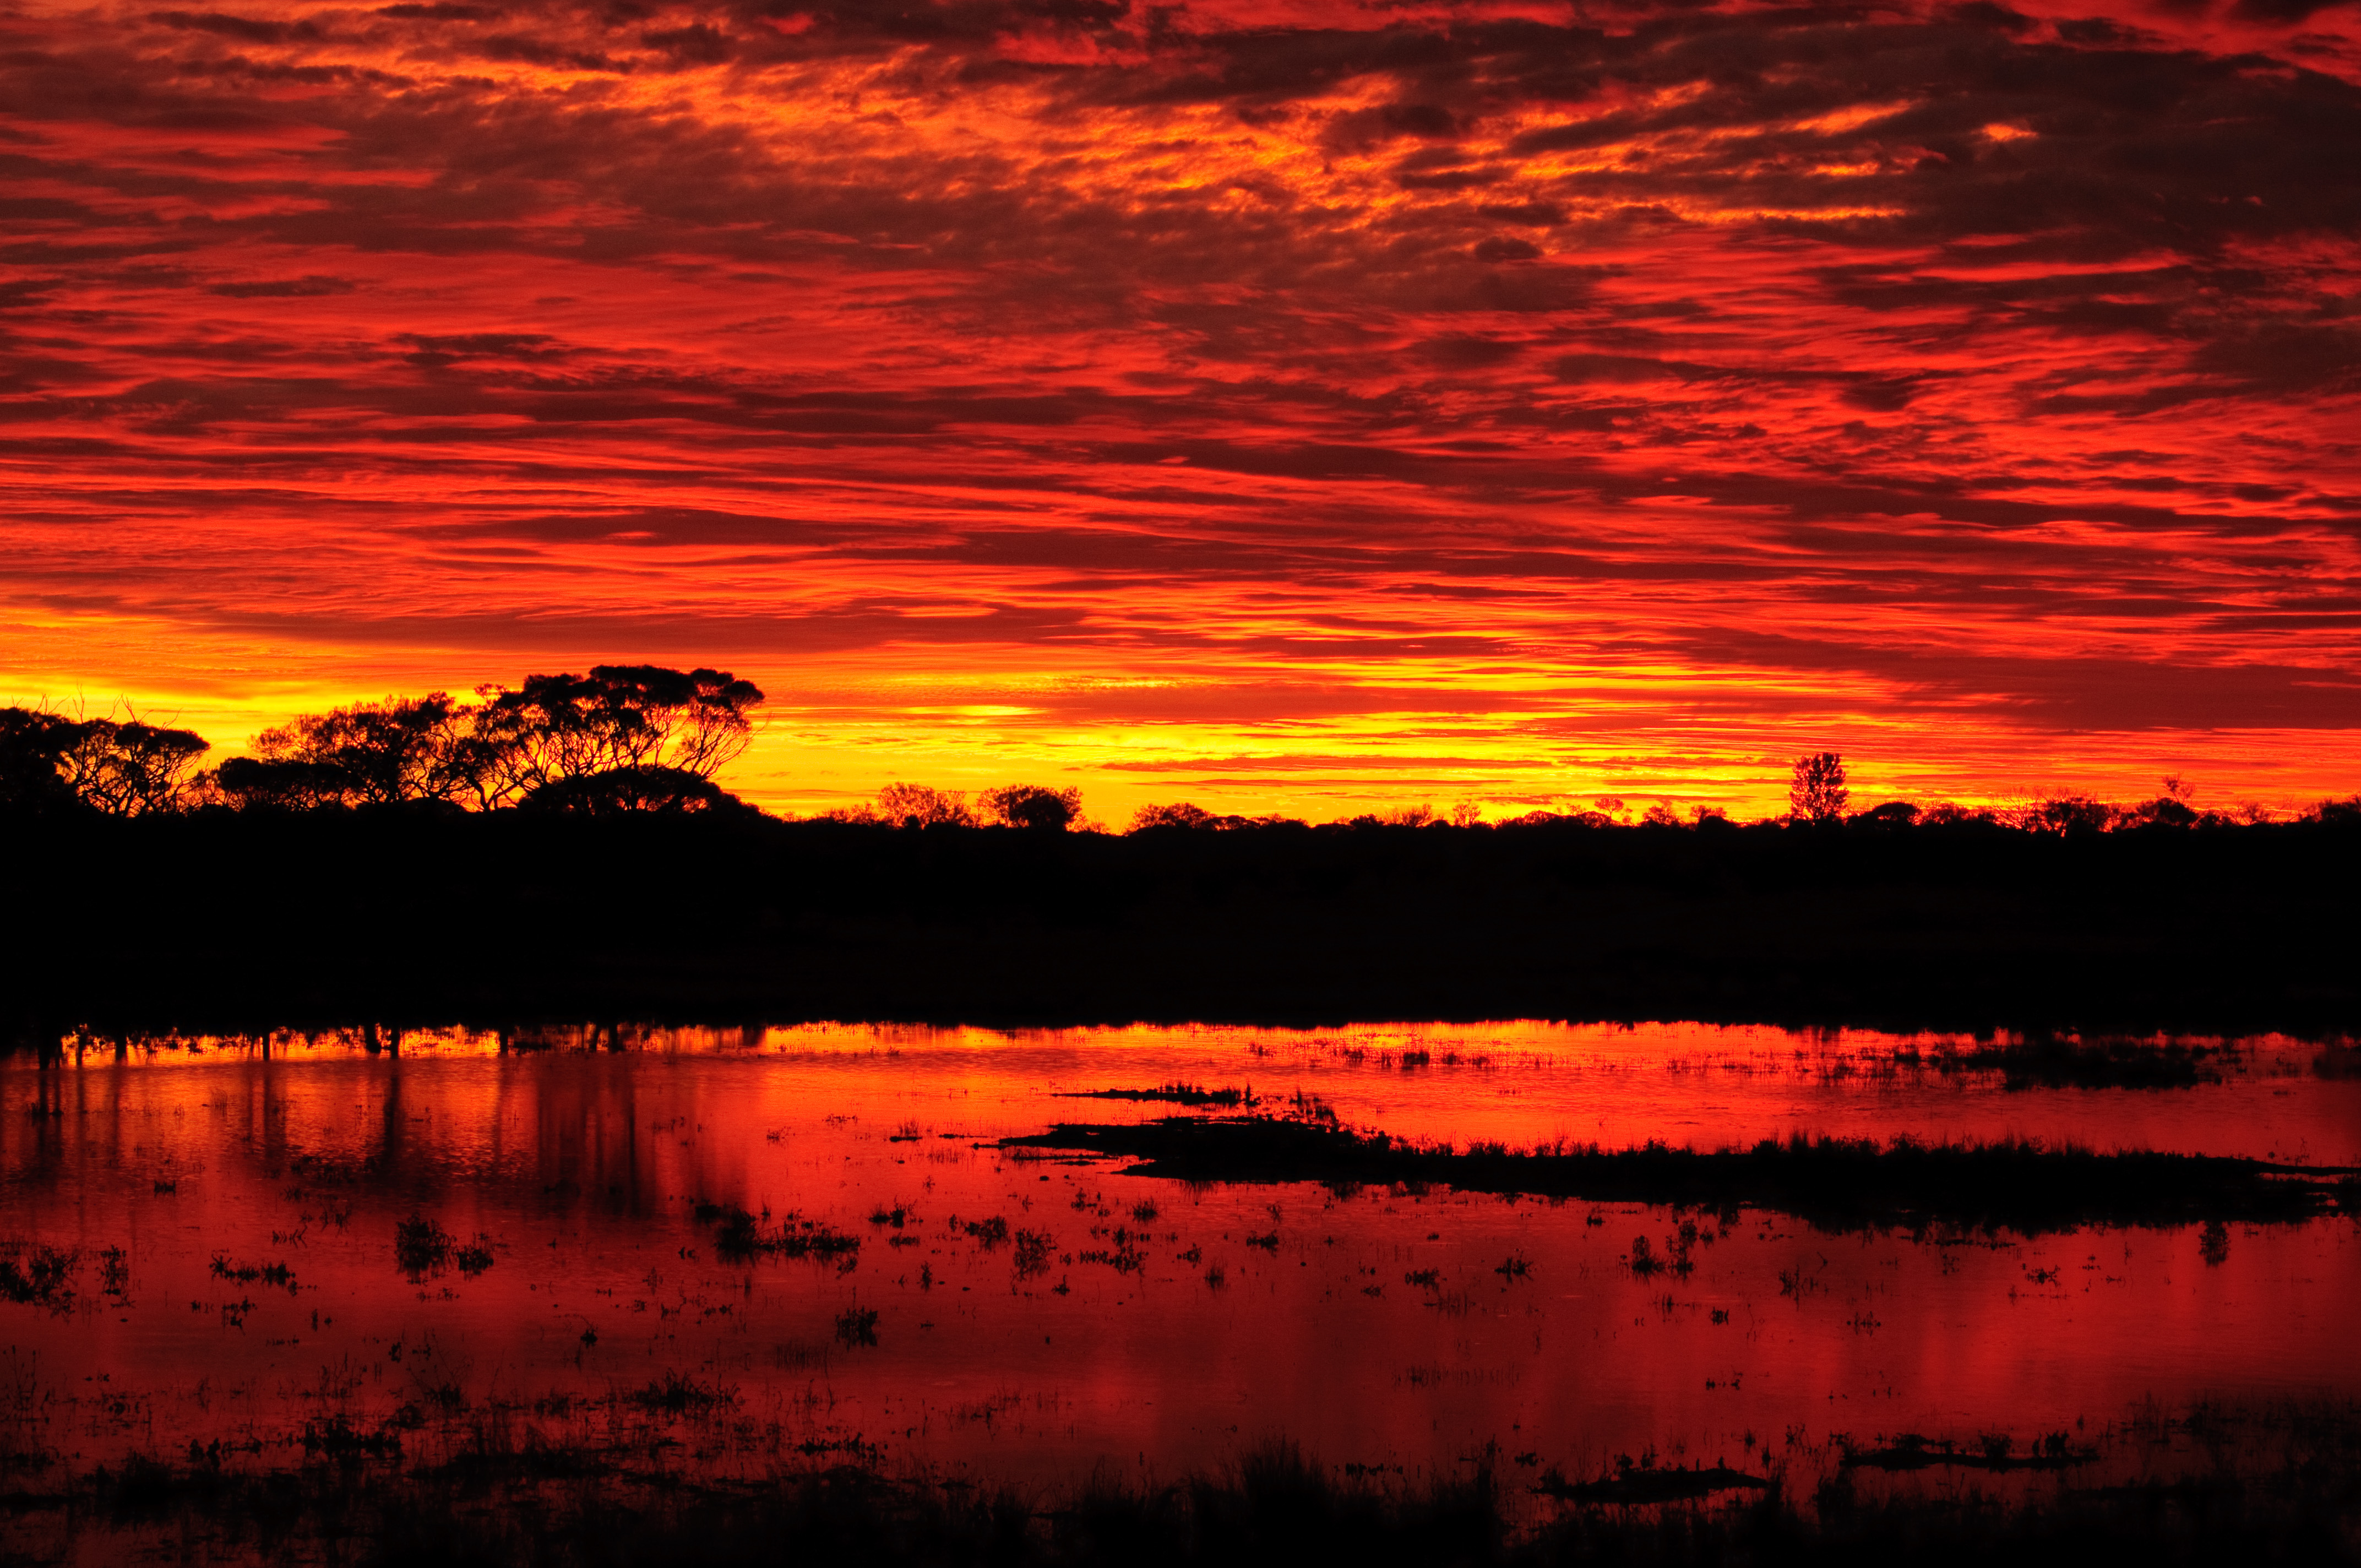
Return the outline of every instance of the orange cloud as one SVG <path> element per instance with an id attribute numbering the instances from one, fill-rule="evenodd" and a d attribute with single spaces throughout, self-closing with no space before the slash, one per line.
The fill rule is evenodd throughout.
<path id="1" fill-rule="evenodd" d="M 740 783 L 770 805 L 828 806 L 896 776 L 955 785 L 1054 774 L 1110 818 L 1151 797 L 1325 815 L 1416 797 L 1518 807 L 1603 794 L 1767 808 L 1792 754 L 1836 745 L 1878 789 L 1986 798 L 2066 785 L 2129 794 L 2183 771 L 2224 801 L 2349 792 L 2361 755 L 2356 562 L 2356 197 L 2315 155 L 2361 139 L 2351 11 L 2246 5 L 2121 24 L 1976 5 L 1860 18 L 1720 9 L 1133 5 L 1082 0 L 772 10 L 750 1 L 634 12 L 448 4 L 100 13 L 36 5 L 4 20 L 7 239 L 0 247 L 6 695 L 124 693 L 229 743 L 302 706 L 618 658 L 730 662 L 781 699 Z"/>

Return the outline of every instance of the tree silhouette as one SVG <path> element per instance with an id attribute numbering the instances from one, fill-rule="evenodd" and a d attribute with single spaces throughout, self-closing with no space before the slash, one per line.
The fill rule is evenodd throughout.
<path id="1" fill-rule="evenodd" d="M 2059 795 L 2037 802 L 2019 814 L 2018 826 L 2031 832 L 2061 836 L 2080 836 L 2103 832 L 2116 825 L 2122 814 L 2107 803 L 2087 795 Z"/>
<path id="2" fill-rule="evenodd" d="M 300 718 L 286 727 L 263 731 L 255 740 L 256 760 L 264 764 L 288 764 L 275 769 L 225 765 L 217 777 L 225 792 L 235 795 L 265 792 L 313 805 L 384 803 L 426 798 L 460 802 L 481 797 L 480 746 L 474 744 L 467 713 L 443 692 L 414 699 L 394 697 Z"/>
<path id="3" fill-rule="evenodd" d="M 978 800 L 985 821 L 1003 826 L 1045 831 L 1064 831 L 1080 815 L 1080 793 L 1078 789 L 1053 790 L 1043 786 L 1011 785 L 984 791 Z"/>
<path id="4" fill-rule="evenodd" d="M 474 717 L 470 762 L 478 772 L 483 805 L 511 802 L 560 780 L 628 769 L 653 767 L 675 769 L 708 780 L 751 743 L 749 709 L 765 700 L 760 688 L 726 672 L 702 668 L 686 673 L 658 666 L 600 665 L 585 676 L 567 674 L 529 676 L 516 691 L 488 685 Z"/>
<path id="5" fill-rule="evenodd" d="M 750 709 L 765 700 L 760 688 L 726 672 L 702 668 L 686 672 L 653 665 L 600 665 L 588 674 L 530 674 L 517 690 L 488 684 L 471 706 L 436 691 L 418 699 L 395 696 L 303 717 L 257 736 L 254 757 L 226 761 L 209 779 L 222 799 L 237 807 L 308 808 L 434 800 L 481 809 L 520 804 L 565 781 L 623 776 L 543 802 L 557 808 L 613 810 L 702 809 L 687 803 L 724 795 L 688 789 L 671 774 L 708 783 L 752 740 Z"/>
<path id="6" fill-rule="evenodd" d="M 2324 799 L 2315 805 L 2306 815 L 2309 819 L 2320 823 L 2349 827 L 2361 825 L 2361 794 L 2346 797 Z"/>
<path id="7" fill-rule="evenodd" d="M 1218 826 L 1220 818 L 1191 803 L 1182 802 L 1170 805 L 1152 805 L 1139 808 L 1135 814 L 1129 830 L 1135 832 L 1157 828 L 1209 829 Z"/>
<path id="8" fill-rule="evenodd" d="M 1799 820 L 1814 823 L 1826 823 L 1839 820 L 1850 797 L 1846 771 L 1839 753 L 1825 751 L 1797 759 L 1793 767 L 1789 795 L 1793 816 Z"/>
<path id="9" fill-rule="evenodd" d="M 149 725 L 134 719 L 96 718 L 70 722 L 70 740 L 60 755 L 60 767 L 69 788 L 84 804 L 108 815 L 131 816 L 178 809 L 196 761 L 211 745 L 194 731 Z"/>
<path id="10" fill-rule="evenodd" d="M 2116 826 L 2182 828 L 2197 826 L 2207 819 L 2176 795 L 2169 793 L 2117 812 Z"/>
<path id="11" fill-rule="evenodd" d="M 56 713 L 14 707 L 0 709 L 0 809 L 20 812 L 49 812 L 70 809 L 78 804 L 64 773 L 64 755 L 73 740 L 74 722 Z"/>
<path id="12" fill-rule="evenodd" d="M 898 827 L 973 826 L 976 819 L 962 793 L 943 791 L 928 786 L 895 782 L 885 785 L 878 794 L 873 815 L 878 819 Z"/>

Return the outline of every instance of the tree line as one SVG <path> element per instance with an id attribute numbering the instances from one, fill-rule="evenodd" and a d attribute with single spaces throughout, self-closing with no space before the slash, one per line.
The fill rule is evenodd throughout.
<path id="1" fill-rule="evenodd" d="M 554 808 L 593 814 L 660 809 L 708 809 L 734 803 L 713 780 L 752 740 L 752 711 L 765 696 L 754 684 L 713 668 L 682 671 L 652 665 L 599 665 L 587 674 L 532 674 L 515 688 L 486 685 L 467 702 L 438 691 L 417 698 L 394 696 L 307 716 L 256 736 L 251 754 L 199 769 L 211 743 L 194 731 L 152 725 L 134 718 L 79 718 L 49 709 L 0 707 L 0 806 L 33 812 L 79 810 L 129 816 L 218 807 L 291 811 L 423 802 L 480 812 L 509 807 Z"/>
<path id="2" fill-rule="evenodd" d="M 749 746 L 763 690 L 724 670 L 599 664 L 586 674 L 532 674 L 514 688 L 488 684 L 467 702 L 441 692 L 343 707 L 259 733 L 249 754 L 200 767 L 212 744 L 196 732 L 123 717 L 80 718 L 46 707 L 0 707 L 0 812 L 136 816 L 203 810 L 293 812 L 418 805 L 481 812 L 513 808 L 591 815 L 754 810 L 720 788 L 716 775 Z M 2064 837 L 2144 828 L 2215 828 L 2269 821 L 2269 814 L 2251 806 L 2234 814 L 2196 809 L 2183 780 L 2169 775 L 2158 796 L 2127 805 L 2067 793 L 2008 810 L 1888 801 L 1853 812 L 1848 771 L 1840 754 L 1824 751 L 1796 759 L 1791 771 L 1788 812 L 1770 824 L 1887 830 L 1968 824 Z M 1015 784 L 968 794 L 896 781 L 868 802 L 822 814 L 829 820 L 913 829 L 994 827 L 1053 832 L 1087 828 L 1078 789 Z M 1423 805 L 1348 818 L 1336 828 L 1618 828 L 1714 829 L 1736 827 L 1719 807 L 1697 806 L 1686 817 L 1660 801 L 1631 820 L 1622 800 L 1603 796 L 1591 811 L 1537 811 L 1491 823 L 1468 801 L 1440 813 Z M 1297 818 L 1214 813 L 1186 801 L 1141 807 L 1127 832 L 1216 832 L 1309 827 Z M 2361 795 L 2322 801 L 2298 819 L 2361 824 Z"/>

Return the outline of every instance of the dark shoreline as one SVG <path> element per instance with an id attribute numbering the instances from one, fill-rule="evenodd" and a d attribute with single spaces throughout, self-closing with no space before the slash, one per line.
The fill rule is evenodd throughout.
<path id="1" fill-rule="evenodd" d="M 1299 1025 L 1383 1020 L 1678 1020 L 1965 1031 L 2065 1029 L 2336 1036 L 2361 1026 L 2361 829 L 2334 821 L 2048 837 L 1972 821 L 1922 828 L 1268 827 L 1225 832 L 1161 829 L 1123 836 L 666 816 L 602 819 L 392 810 L 0 821 L 0 1033 L 17 1044 L 81 1027 L 100 1033 L 616 1020 L 719 1024 L 843 1019 L 1019 1025 L 1192 1021 Z"/>

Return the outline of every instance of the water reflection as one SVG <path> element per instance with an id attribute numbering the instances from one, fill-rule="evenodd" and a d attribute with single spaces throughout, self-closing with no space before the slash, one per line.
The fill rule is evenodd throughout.
<path id="1" fill-rule="evenodd" d="M 2351 1223 L 2106 1230 L 2059 1237 L 1821 1235 L 1786 1217 L 1297 1185 L 1187 1188 L 1089 1162 L 1017 1158 L 995 1141 L 1059 1122 L 1170 1114 L 1170 1103 L 1063 1098 L 1083 1091 L 1181 1083 L 1320 1099 L 1348 1123 L 1429 1139 L 1730 1145 L 1800 1131 L 1856 1136 L 2004 1137 L 2361 1164 L 2361 1080 L 2316 1072 L 2317 1047 L 2279 1039 L 2205 1044 L 2208 1080 L 2180 1089 L 2011 1088 L 2004 1071 L 1959 1069 L 1974 1042 L 1701 1028 L 1127 1029 L 1025 1033 L 852 1027 L 674 1033 L 605 1025 L 579 1030 L 116 1042 L 0 1072 L 0 1232 L 28 1300 L 0 1303 L 19 1369 L 69 1401 L 80 1455 L 237 1440 L 291 1456 L 323 1431 L 423 1433 L 467 1410 L 516 1409 L 555 1429 L 715 1404 L 767 1442 L 719 1442 L 698 1463 L 757 1470 L 785 1446 L 1008 1476 L 1070 1477 L 1107 1458 L 1169 1475 L 1282 1430 L 1333 1460 L 1428 1474 L 1484 1445 L 1577 1475 L 1629 1453 L 1746 1464 L 1768 1444 L 1848 1435 L 2086 1432 L 2149 1400 L 2357 1389 L 2350 1306 L 2361 1277 Z M 31 1271 L 62 1257 L 71 1277 L 42 1289 Z M 137 1419 L 93 1415 L 98 1388 Z"/>

